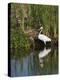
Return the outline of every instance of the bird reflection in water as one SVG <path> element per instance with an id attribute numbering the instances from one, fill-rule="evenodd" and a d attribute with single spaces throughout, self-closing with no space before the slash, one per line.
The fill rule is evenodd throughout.
<path id="1" fill-rule="evenodd" d="M 44 58 L 51 52 L 51 48 L 47 49 L 46 48 L 45 46 L 44 50 L 40 51 L 38 57 L 39 57 L 40 67 L 43 68 L 44 66 Z"/>

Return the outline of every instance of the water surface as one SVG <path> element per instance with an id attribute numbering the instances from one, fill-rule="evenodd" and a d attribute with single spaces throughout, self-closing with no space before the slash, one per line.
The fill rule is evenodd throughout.
<path id="1" fill-rule="evenodd" d="M 16 53 L 13 53 L 13 56 L 11 56 L 11 76 L 13 77 L 22 76 L 26 76 L 41 75 L 56 74 L 58 73 L 58 52 L 57 48 L 53 49 L 54 48 L 50 48 L 48 49 L 44 48 L 43 50 L 39 50 L 31 51 L 28 53 L 24 53 L 20 51 Z M 27 55 L 24 55 L 25 54 Z"/>

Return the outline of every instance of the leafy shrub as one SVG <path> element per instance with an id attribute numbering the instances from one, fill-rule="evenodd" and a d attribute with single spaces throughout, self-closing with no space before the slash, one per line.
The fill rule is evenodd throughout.
<path id="1" fill-rule="evenodd" d="M 23 48 L 27 50 L 28 48 L 29 50 L 30 45 L 29 41 L 26 35 L 21 31 L 21 32 L 16 30 L 14 31 L 12 31 L 11 34 L 10 38 L 11 42 L 10 40 L 11 44 L 11 48 Z"/>

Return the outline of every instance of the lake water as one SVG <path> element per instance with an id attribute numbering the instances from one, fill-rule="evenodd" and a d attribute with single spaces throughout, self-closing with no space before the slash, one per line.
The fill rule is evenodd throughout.
<path id="1" fill-rule="evenodd" d="M 57 74 L 58 72 L 58 49 L 56 48 L 49 48 L 47 49 L 45 48 L 41 50 L 30 51 L 28 54 L 27 53 L 24 53 L 20 51 L 16 53 L 17 52 L 13 53 L 13 55 L 11 57 L 11 76 L 14 77 L 20 76 L 18 77 L 23 76 L 29 76 L 42 75 Z M 26 55 L 25 55 L 23 54 L 27 54 Z"/>

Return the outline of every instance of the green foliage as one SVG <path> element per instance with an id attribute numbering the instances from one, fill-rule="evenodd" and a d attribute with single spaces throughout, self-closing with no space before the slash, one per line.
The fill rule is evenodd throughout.
<path id="1" fill-rule="evenodd" d="M 29 49 L 30 46 L 29 43 L 27 36 L 21 31 L 21 32 L 18 30 L 19 31 L 15 30 L 12 32 L 11 33 L 11 39 L 10 37 L 11 41 L 10 40 L 11 44 L 11 48 L 20 48 Z"/>
<path id="2" fill-rule="evenodd" d="M 11 43 L 11 48 L 22 48 L 26 49 L 26 50 L 30 48 L 30 44 L 32 43 L 29 43 L 29 38 L 28 40 L 27 36 L 24 32 L 24 30 L 28 29 L 26 28 L 31 28 L 32 30 L 32 28 L 37 30 L 38 28 L 39 30 L 41 24 L 44 28 L 44 34 L 49 35 L 52 39 L 53 37 L 57 38 L 58 32 L 58 6 L 54 6 L 42 5 L 37 5 L 31 4 L 33 5 L 25 4 L 14 4 L 16 3 L 13 4 L 12 2 L 11 7 L 11 13 L 10 17 L 11 23 L 11 30 L 10 28 L 11 32 L 10 30 L 11 36 L 10 35 Z"/>
<path id="3" fill-rule="evenodd" d="M 41 23 L 44 28 L 44 32 L 46 33 L 48 31 L 49 34 L 51 33 L 52 34 L 52 33 L 55 34 L 56 33 L 56 36 L 58 33 L 57 33 L 58 31 L 57 31 L 58 30 L 58 6 L 48 6 L 48 5 L 31 5 L 31 16 L 33 17 L 31 18 L 32 20 L 31 20 L 32 28 L 34 26 L 35 28 L 39 28 Z M 52 30 L 50 30 L 52 28 Z M 51 37 L 51 34 L 50 37 Z M 50 28 L 50 27 L 52 27 Z M 51 32 L 49 33 L 49 32 Z M 48 30 L 47 30 L 48 29 Z M 56 31 L 56 32 L 55 31 Z M 54 36 L 54 35 L 53 36 Z"/>

